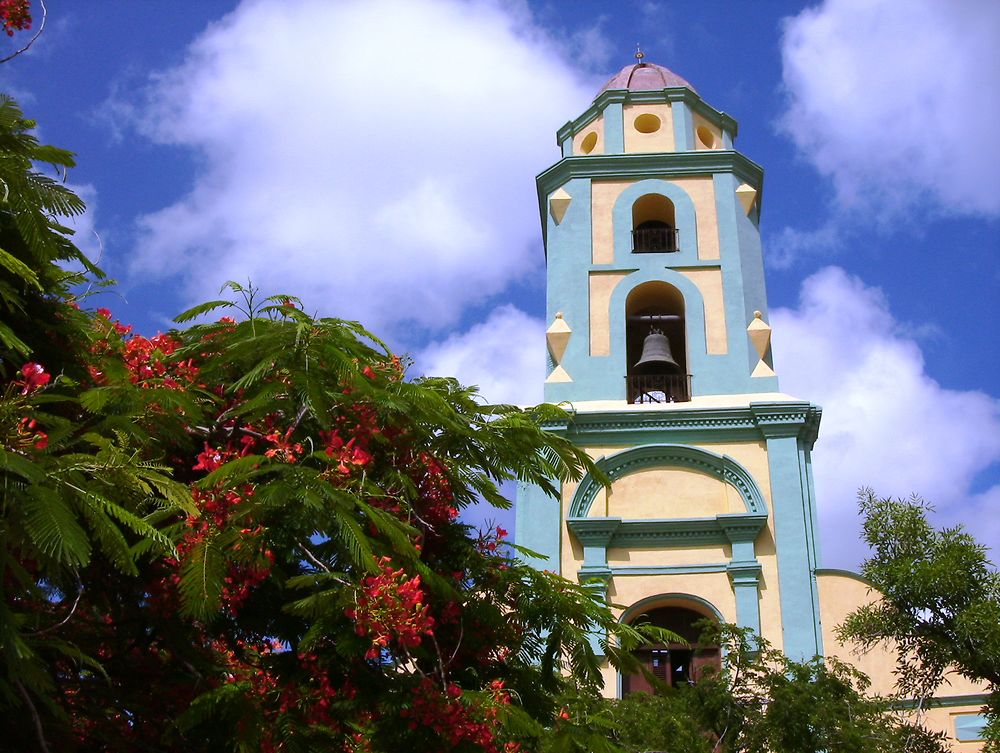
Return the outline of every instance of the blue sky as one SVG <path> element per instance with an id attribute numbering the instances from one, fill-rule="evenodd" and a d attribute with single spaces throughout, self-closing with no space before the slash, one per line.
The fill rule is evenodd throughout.
<path id="1" fill-rule="evenodd" d="M 887 495 L 919 492 L 936 503 L 941 523 L 963 522 L 993 547 L 1000 543 L 1000 366 L 994 323 L 1000 320 L 1000 5 L 990 0 L 825 0 L 821 2 L 461 2 L 457 0 L 321 0 L 175 1 L 49 0 L 48 28 L 30 52 L 0 67 L 0 82 L 40 124 L 42 139 L 77 152 L 79 165 L 69 176 L 91 207 L 79 228 L 80 243 L 120 284 L 103 304 L 148 333 L 169 327 L 172 315 L 216 293 L 224 280 L 249 278 L 267 290 L 300 294 L 316 313 L 357 318 L 416 359 L 418 370 L 455 374 L 497 400 L 539 400 L 544 362 L 544 271 L 533 177 L 558 159 L 554 131 L 584 110 L 606 79 L 631 61 L 637 41 L 654 61 L 688 79 L 704 99 L 740 122 L 736 147 L 765 168 L 762 223 L 776 367 L 783 391 L 823 405 L 824 419 L 815 459 L 826 565 L 851 567 L 860 556 L 853 492 L 864 483 Z"/>

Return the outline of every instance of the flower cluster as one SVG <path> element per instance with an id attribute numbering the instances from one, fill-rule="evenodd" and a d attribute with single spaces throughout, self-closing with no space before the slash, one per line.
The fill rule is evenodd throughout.
<path id="1" fill-rule="evenodd" d="M 30 0 L 0 0 L 0 26 L 8 36 L 13 36 L 15 31 L 31 29 L 32 20 L 30 9 Z"/>
<path id="2" fill-rule="evenodd" d="M 407 576 L 403 569 L 394 569 L 389 557 L 382 557 L 379 562 L 381 570 L 378 574 L 364 578 L 356 607 L 346 609 L 347 616 L 355 621 L 356 634 L 371 636 L 371 646 L 365 654 L 366 659 L 379 659 L 382 650 L 394 644 L 404 649 L 419 646 L 423 635 L 430 634 L 435 623 L 429 613 L 419 575 L 412 577 Z"/>
<path id="3" fill-rule="evenodd" d="M 161 333 L 149 338 L 134 333 L 126 340 L 122 340 L 132 332 L 132 327 L 112 319 L 111 312 L 103 308 L 98 310 L 99 320 L 104 322 L 102 337 L 93 344 L 90 351 L 97 357 L 117 356 L 126 368 L 132 383 L 144 388 L 163 387 L 174 390 L 181 390 L 196 386 L 199 369 L 190 358 L 186 359 L 170 358 L 182 344 L 175 336 Z M 92 380 L 98 384 L 104 384 L 107 378 L 98 364 L 91 364 L 89 368 Z"/>
<path id="4" fill-rule="evenodd" d="M 413 698 L 410 706 L 400 713 L 408 722 L 409 728 L 426 727 L 449 742 L 453 747 L 468 742 L 478 746 L 486 753 L 518 753 L 521 748 L 520 743 L 510 742 L 500 748 L 494 731 L 498 725 L 499 708 L 510 703 L 510 696 L 502 681 L 496 679 L 490 686 L 491 703 L 478 704 L 464 699 L 461 688 L 453 683 L 448 683 L 442 692 L 430 678 L 424 678 L 413 690 Z"/>

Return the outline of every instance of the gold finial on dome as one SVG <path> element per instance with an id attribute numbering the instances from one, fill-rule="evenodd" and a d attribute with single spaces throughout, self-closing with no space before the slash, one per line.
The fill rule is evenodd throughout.
<path id="1" fill-rule="evenodd" d="M 646 55 L 642 52 L 640 44 L 637 41 L 636 46 L 636 50 L 635 57 L 640 65 L 642 61 L 645 56 Z"/>

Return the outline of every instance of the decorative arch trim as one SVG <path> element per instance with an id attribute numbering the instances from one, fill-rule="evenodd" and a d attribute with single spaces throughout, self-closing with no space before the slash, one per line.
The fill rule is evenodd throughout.
<path id="1" fill-rule="evenodd" d="M 608 457 L 601 457 L 596 464 L 612 482 L 630 474 L 649 468 L 680 467 L 699 471 L 715 477 L 730 485 L 739 493 L 745 504 L 746 512 L 755 515 L 767 515 L 768 510 L 760 490 L 749 471 L 734 459 L 726 455 L 720 455 L 701 448 L 676 444 L 652 444 L 629 449 Z M 569 511 L 569 518 L 586 518 L 602 486 L 591 474 L 587 474 L 575 492 Z"/>
<path id="2" fill-rule="evenodd" d="M 721 612 L 714 604 L 703 598 L 692 594 L 682 593 L 665 593 L 644 598 L 636 602 L 623 611 L 619 618 L 619 622 L 627 624 L 638 615 L 650 609 L 659 606 L 669 606 L 668 602 L 687 602 L 696 605 L 708 613 L 720 623 L 726 622 Z"/>
<path id="3" fill-rule="evenodd" d="M 686 190 L 671 182 L 663 179 L 646 179 L 640 180 L 624 189 L 615 201 L 612 213 L 616 262 L 620 263 L 631 254 L 632 208 L 636 201 L 646 195 L 658 195 L 669 199 L 674 206 L 675 225 L 680 234 L 681 244 L 679 254 L 698 259 L 697 218 L 694 202 Z"/>

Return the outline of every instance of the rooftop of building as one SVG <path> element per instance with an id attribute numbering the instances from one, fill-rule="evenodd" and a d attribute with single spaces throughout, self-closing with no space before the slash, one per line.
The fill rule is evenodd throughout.
<path id="1" fill-rule="evenodd" d="M 613 76 L 601 89 L 598 94 L 608 90 L 624 89 L 634 91 L 649 91 L 658 90 L 670 87 L 685 87 L 696 93 L 695 88 L 686 80 L 667 68 L 653 63 L 646 63 L 640 58 L 638 62 L 626 66 Z"/>

